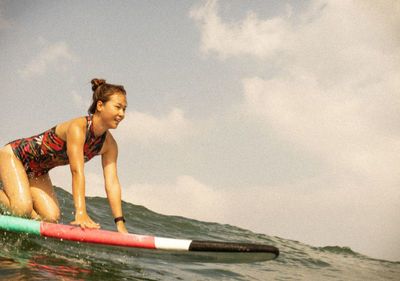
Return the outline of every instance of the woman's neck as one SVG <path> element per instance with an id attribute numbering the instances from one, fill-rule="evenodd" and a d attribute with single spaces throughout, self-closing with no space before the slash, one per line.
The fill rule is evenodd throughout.
<path id="1" fill-rule="evenodd" d="M 96 112 L 97 113 L 93 114 L 92 125 L 94 135 L 97 137 L 105 133 L 108 129 L 102 121 L 102 120 L 98 113 Z"/>

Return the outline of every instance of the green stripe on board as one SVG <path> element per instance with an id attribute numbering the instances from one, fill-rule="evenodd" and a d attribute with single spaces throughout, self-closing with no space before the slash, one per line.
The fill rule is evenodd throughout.
<path id="1" fill-rule="evenodd" d="M 40 221 L 38 221 L 27 219 L 17 217 L 0 215 L 0 229 L 3 229 L 15 231 L 28 233 L 33 234 L 40 235 Z"/>

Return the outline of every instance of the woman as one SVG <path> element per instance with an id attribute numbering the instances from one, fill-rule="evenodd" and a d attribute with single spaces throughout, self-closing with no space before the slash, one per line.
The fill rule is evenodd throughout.
<path id="1" fill-rule="evenodd" d="M 118 231 L 127 234 L 122 214 L 121 201 L 121 189 L 117 174 L 116 162 L 118 153 L 117 144 L 109 130 L 117 128 L 119 123 L 124 119 L 127 104 L 125 91 L 123 86 L 108 84 L 104 80 L 92 79 L 93 101 L 88 111 L 90 115 L 86 117 L 81 117 L 62 123 L 43 133 L 30 138 L 16 140 L 4 146 L 0 152 L 0 178 L 3 188 L 0 192 L 0 201 L 10 209 L 13 215 L 24 216 L 55 222 L 59 221 L 60 213 L 59 205 L 48 172 L 53 167 L 69 163 L 72 176 L 72 190 L 75 208 L 75 220 L 70 224 L 91 228 L 100 228 L 99 224 L 95 223 L 86 213 L 85 196 L 84 162 L 99 154 L 102 156 L 102 164 L 105 181 L 106 192 Z"/>

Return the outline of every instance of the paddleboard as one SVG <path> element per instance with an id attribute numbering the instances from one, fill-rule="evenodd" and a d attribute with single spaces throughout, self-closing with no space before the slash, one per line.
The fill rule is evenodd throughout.
<path id="1" fill-rule="evenodd" d="M 259 254 L 264 254 L 264 260 L 274 259 L 278 257 L 279 253 L 279 249 L 273 246 L 269 245 L 245 243 L 239 243 L 215 241 L 204 241 L 159 237 L 135 234 L 128 234 L 111 231 L 97 229 L 83 228 L 74 226 L 44 222 L 17 217 L 0 215 L 0 229 L 26 233 L 59 239 L 88 243 L 92 243 L 116 246 L 159 250 L 176 251 L 199 252 L 228 253 L 232 254 L 236 253 Z"/>

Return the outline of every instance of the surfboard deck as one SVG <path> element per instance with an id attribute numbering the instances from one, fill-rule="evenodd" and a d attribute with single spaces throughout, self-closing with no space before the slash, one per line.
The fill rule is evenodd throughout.
<path id="1" fill-rule="evenodd" d="M 26 233 L 63 240 L 91 243 L 115 246 L 169 251 L 178 252 L 196 252 L 199 256 L 202 253 L 214 253 L 224 257 L 235 255 L 238 257 L 247 257 L 251 260 L 251 256 L 258 257 L 257 260 L 268 260 L 277 258 L 279 255 L 279 249 L 273 246 L 268 245 L 245 243 L 239 243 L 215 241 L 206 241 L 183 239 L 169 238 L 135 234 L 128 234 L 105 230 L 84 228 L 74 226 L 37 221 L 18 217 L 0 215 L 0 229 Z"/>

